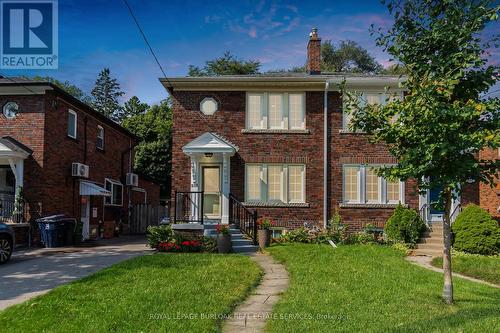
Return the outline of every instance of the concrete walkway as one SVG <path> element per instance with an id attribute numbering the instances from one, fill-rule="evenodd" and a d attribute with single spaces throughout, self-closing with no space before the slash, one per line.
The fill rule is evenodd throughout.
<path id="1" fill-rule="evenodd" d="M 443 274 L 443 269 L 432 266 L 431 262 L 433 258 L 430 256 L 407 256 L 405 259 L 412 263 L 430 270 Z M 498 285 L 478 279 L 474 278 L 468 276 L 453 272 L 452 275 L 453 277 L 457 277 L 468 280 L 473 282 L 480 283 L 496 288 L 500 288 Z"/>
<path id="2" fill-rule="evenodd" d="M 140 237 L 128 237 L 112 242 L 107 245 L 88 248 L 77 247 L 53 249 L 37 249 L 15 252 L 10 263 L 0 266 L 0 311 L 11 305 L 20 303 L 39 295 L 43 294 L 60 285 L 65 284 L 84 277 L 121 261 L 152 251 L 146 247 L 145 236 Z"/>
<path id="3" fill-rule="evenodd" d="M 261 283 L 245 301 L 237 307 L 232 315 L 224 324 L 222 333 L 246 333 L 263 332 L 265 327 L 267 318 L 270 316 L 273 306 L 278 300 L 281 294 L 288 288 L 289 280 L 288 273 L 283 265 L 278 263 L 269 255 L 258 253 L 254 253 L 251 257 L 254 261 L 262 267 L 264 271 L 264 275 Z"/>

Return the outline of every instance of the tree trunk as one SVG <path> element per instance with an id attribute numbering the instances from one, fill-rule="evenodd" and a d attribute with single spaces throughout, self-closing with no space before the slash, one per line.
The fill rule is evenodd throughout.
<path id="1" fill-rule="evenodd" d="M 452 197 L 450 188 L 446 188 L 444 191 L 444 206 L 445 206 L 443 222 L 443 239 L 444 241 L 443 258 L 444 284 L 442 297 L 446 304 L 453 304 L 453 285 L 452 281 L 451 258 L 451 222 L 450 218 Z"/>

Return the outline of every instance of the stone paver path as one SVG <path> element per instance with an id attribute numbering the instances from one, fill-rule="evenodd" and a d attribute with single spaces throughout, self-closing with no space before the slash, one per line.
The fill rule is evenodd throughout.
<path id="1" fill-rule="evenodd" d="M 270 316 L 273 306 L 278 300 L 281 294 L 288 288 L 289 280 L 288 273 L 284 266 L 276 262 L 271 256 L 260 253 L 252 254 L 252 259 L 262 267 L 264 271 L 264 275 L 261 283 L 245 301 L 237 307 L 231 317 L 224 323 L 223 330 L 224 333 L 250 333 L 263 332 L 265 327 L 267 318 Z"/>
<path id="2" fill-rule="evenodd" d="M 439 273 L 443 273 L 443 269 L 432 266 L 431 262 L 433 257 L 429 256 L 409 256 L 405 258 L 410 262 L 417 265 L 425 268 Z M 493 287 L 500 288 L 498 285 L 491 283 L 478 279 L 464 275 L 458 273 L 452 272 L 452 277 L 457 277 L 471 281 L 484 284 Z"/>

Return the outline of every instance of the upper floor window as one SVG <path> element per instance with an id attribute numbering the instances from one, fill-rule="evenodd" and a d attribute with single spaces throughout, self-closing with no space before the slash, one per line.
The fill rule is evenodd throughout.
<path id="1" fill-rule="evenodd" d="M 361 106 L 368 104 L 372 105 L 376 104 L 381 105 L 385 105 L 389 102 L 395 100 L 400 100 L 404 97 L 402 92 L 386 92 L 388 93 L 382 92 L 373 91 L 371 92 L 362 92 L 360 97 L 359 104 Z M 343 110 L 343 130 L 349 130 L 349 125 L 352 120 L 352 112 L 347 112 L 347 107 L 348 106 L 344 105 Z"/>
<path id="2" fill-rule="evenodd" d="M 105 197 L 105 205 L 112 206 L 122 206 L 123 202 L 123 184 L 118 181 L 117 181 L 110 179 L 105 179 L 105 189 L 111 192 L 111 196 L 107 197 Z"/>
<path id="3" fill-rule="evenodd" d="M 375 166 L 365 165 L 345 165 L 343 168 L 343 203 L 368 203 L 389 204 L 404 203 L 404 182 L 398 181 L 393 181 L 377 176 L 375 170 Z"/>
<path id="4" fill-rule="evenodd" d="M 77 137 L 77 114 L 75 111 L 71 110 L 69 110 L 68 113 L 68 122 L 67 135 L 72 138 L 76 139 Z"/>
<path id="5" fill-rule="evenodd" d="M 246 125 L 247 129 L 289 129 L 293 130 L 305 129 L 305 93 L 278 93 L 270 92 L 268 93 L 247 93 L 246 120 Z"/>
<path id="6" fill-rule="evenodd" d="M 305 165 L 295 164 L 246 164 L 246 201 L 293 203 L 305 203 Z"/>
<path id="7" fill-rule="evenodd" d="M 104 144 L 105 134 L 104 129 L 103 127 L 99 125 L 97 128 L 97 140 L 96 145 L 98 149 L 103 150 L 104 150 Z"/>

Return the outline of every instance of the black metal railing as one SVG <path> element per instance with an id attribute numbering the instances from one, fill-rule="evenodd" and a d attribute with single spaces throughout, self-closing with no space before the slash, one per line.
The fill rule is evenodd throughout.
<path id="1" fill-rule="evenodd" d="M 16 204 L 14 200 L 8 200 L 0 199 L 0 222 L 7 223 L 23 223 L 28 220 L 28 205 L 24 203 L 18 203 Z"/>
<path id="2" fill-rule="evenodd" d="M 203 191 L 187 192 L 177 192 L 176 190 L 174 200 L 174 223 L 199 223 L 203 224 L 204 215 L 203 217 L 204 194 Z"/>
<path id="3" fill-rule="evenodd" d="M 234 224 L 246 235 L 252 239 L 254 245 L 257 245 L 257 211 L 255 210 L 252 212 L 246 207 L 234 196 L 231 193 L 229 196 L 229 223 Z"/>

